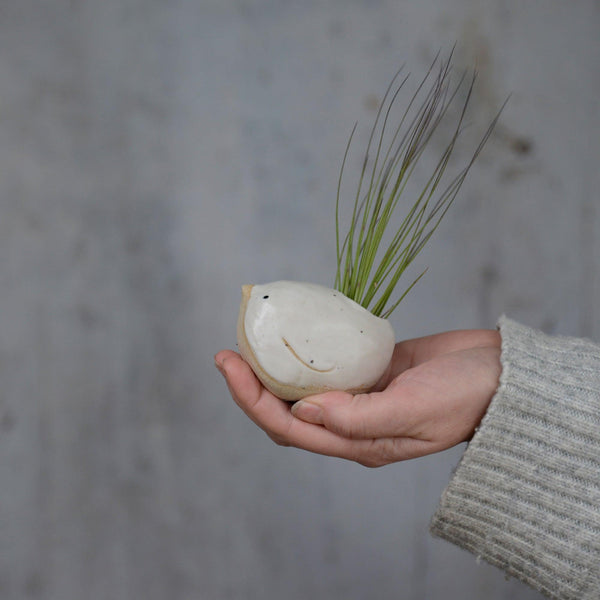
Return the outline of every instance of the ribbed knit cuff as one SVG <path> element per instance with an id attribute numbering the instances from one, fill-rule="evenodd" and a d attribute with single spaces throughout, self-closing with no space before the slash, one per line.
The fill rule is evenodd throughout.
<path id="1" fill-rule="evenodd" d="M 444 493 L 431 525 L 431 532 L 465 549 L 554 599 L 591 600 L 600 598 L 600 347 L 587 340 L 548 336 L 502 317 L 499 322 L 502 339 L 502 373 L 499 387 L 487 412 Z"/>

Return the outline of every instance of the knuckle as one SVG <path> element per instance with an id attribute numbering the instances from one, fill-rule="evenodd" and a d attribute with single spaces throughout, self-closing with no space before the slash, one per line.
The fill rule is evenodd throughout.
<path id="1" fill-rule="evenodd" d="M 279 446 L 285 447 L 289 447 L 295 444 L 292 443 L 293 437 L 292 431 L 293 427 L 293 419 L 289 419 L 286 423 L 281 425 L 276 429 L 274 428 L 267 431 L 266 432 L 269 437 L 273 442 Z"/>
<path id="2" fill-rule="evenodd" d="M 351 407 L 354 409 L 359 408 L 363 405 L 370 402 L 372 398 L 370 393 L 360 393 L 352 396 Z"/>
<path id="3" fill-rule="evenodd" d="M 291 445 L 289 441 L 284 437 L 280 435 L 272 433 L 267 433 L 268 437 L 277 445 L 281 447 L 288 447 Z"/>
<path id="4" fill-rule="evenodd" d="M 338 434 L 343 437 L 347 439 L 356 439 L 360 437 L 357 425 L 352 422 L 346 418 L 341 418 L 336 421 L 335 426 L 331 428 Z"/>
<path id="5" fill-rule="evenodd" d="M 383 464 L 373 458 L 362 458 L 355 461 L 357 462 L 362 466 L 373 469 L 374 469 L 384 465 Z"/>
<path id="6" fill-rule="evenodd" d="M 367 424 L 362 417 L 364 406 L 369 400 L 371 396 L 367 393 L 362 393 L 353 396 L 352 401 L 342 410 L 337 410 L 334 414 L 329 415 L 331 424 L 338 434 L 348 439 L 363 439 L 367 437 Z"/>
<path id="7" fill-rule="evenodd" d="M 378 439 L 372 441 L 368 450 L 358 457 L 357 462 L 366 467 L 371 468 L 376 468 L 390 464 L 399 460 L 397 443 L 395 439 L 390 438 Z"/>
<path id="8" fill-rule="evenodd" d="M 364 450 L 355 456 L 354 460 L 359 464 L 364 467 L 372 469 L 382 466 L 380 462 L 379 458 L 376 453 L 372 452 L 371 448 L 367 449 L 369 450 Z"/>
<path id="9" fill-rule="evenodd" d="M 382 441 L 380 452 L 380 456 L 386 465 L 387 464 L 398 461 L 399 459 L 399 446 L 400 440 L 396 438 L 387 438 Z"/>

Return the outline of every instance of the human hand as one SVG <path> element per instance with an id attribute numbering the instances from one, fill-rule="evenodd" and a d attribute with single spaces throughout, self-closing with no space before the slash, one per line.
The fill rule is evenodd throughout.
<path id="1" fill-rule="evenodd" d="M 438 452 L 470 439 L 484 414 L 499 383 L 500 371 L 500 334 L 492 330 L 467 330 L 443 333 L 398 343 L 387 371 L 372 392 L 354 395 L 339 390 L 310 396 L 292 405 L 277 398 L 263 387 L 246 362 L 236 352 L 224 350 L 215 355 L 215 364 L 225 377 L 232 396 L 245 413 L 279 445 L 296 447 L 317 453 L 353 460 L 365 466 L 374 467 Z"/>

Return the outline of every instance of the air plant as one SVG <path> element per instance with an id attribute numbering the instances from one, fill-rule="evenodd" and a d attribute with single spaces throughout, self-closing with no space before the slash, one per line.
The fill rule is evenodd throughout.
<path id="1" fill-rule="evenodd" d="M 252 286 L 244 286 L 237 330 L 239 350 L 264 385 L 279 398 L 290 400 L 333 389 L 341 389 L 355 393 L 369 390 L 381 377 L 390 361 L 395 342 L 394 333 L 388 318 L 423 275 L 423 270 L 398 296 L 395 292 L 402 276 L 430 239 L 456 197 L 469 171 L 491 134 L 501 112 L 493 119 L 468 162 L 450 180 L 446 175 L 454 149 L 465 125 L 466 112 L 472 96 L 477 73 L 464 74 L 453 85 L 451 56 L 445 61 L 435 60 L 397 118 L 392 116 L 400 95 L 410 77 L 399 70 L 388 86 L 373 123 L 351 207 L 349 226 L 344 236 L 342 232 L 342 181 L 356 126 L 350 135 L 342 160 L 335 204 L 336 257 L 337 267 L 333 289 L 308 283 L 284 281 Z M 431 174 L 419 184 L 414 197 L 406 203 L 404 196 L 413 190 L 407 187 L 418 174 L 417 169 L 434 135 L 450 118 L 451 109 L 458 104 L 456 119 Z M 398 119 L 390 132 L 390 123 L 394 117 Z M 398 217 L 401 206 L 405 211 Z"/>

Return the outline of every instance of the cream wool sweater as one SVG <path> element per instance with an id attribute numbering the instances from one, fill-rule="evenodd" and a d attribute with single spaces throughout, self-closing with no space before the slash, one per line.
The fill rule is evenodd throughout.
<path id="1" fill-rule="evenodd" d="M 600 346 L 583 339 L 548 336 L 502 317 L 499 326 L 502 337 L 502 373 L 499 387 L 478 430 L 469 444 L 442 498 L 431 525 L 432 533 L 458 545 L 554 599 L 600 600 Z"/>

